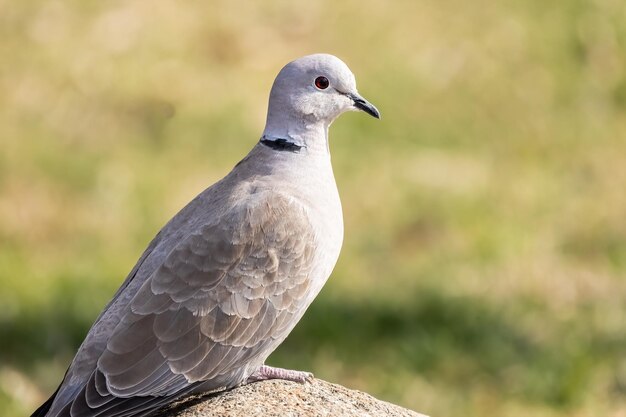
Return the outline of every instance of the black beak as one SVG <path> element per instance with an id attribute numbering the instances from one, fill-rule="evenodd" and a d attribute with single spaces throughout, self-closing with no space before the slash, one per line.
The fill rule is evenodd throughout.
<path id="1" fill-rule="evenodd" d="M 370 115 L 380 120 L 380 113 L 377 108 L 362 97 L 356 94 L 347 94 L 352 99 L 354 103 L 354 107 L 365 112 Z"/>

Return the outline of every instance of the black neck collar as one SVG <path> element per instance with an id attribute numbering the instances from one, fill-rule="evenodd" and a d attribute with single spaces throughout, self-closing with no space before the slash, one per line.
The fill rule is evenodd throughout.
<path id="1" fill-rule="evenodd" d="M 295 143 L 283 138 L 269 139 L 267 137 L 263 136 L 260 141 L 260 143 L 274 150 L 279 151 L 283 151 L 295 153 L 299 153 L 304 146 L 298 145 Z"/>

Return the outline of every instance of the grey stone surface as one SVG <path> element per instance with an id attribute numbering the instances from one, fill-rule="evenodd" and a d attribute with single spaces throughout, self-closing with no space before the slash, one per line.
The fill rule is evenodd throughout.
<path id="1" fill-rule="evenodd" d="M 273 380 L 254 383 L 228 391 L 205 397 L 191 399 L 174 405 L 160 412 L 158 417 L 251 417 L 258 416 L 275 417 L 318 416 L 338 417 L 367 416 L 376 417 L 380 416 L 403 417 L 426 417 L 421 414 L 377 399 L 363 392 L 348 389 L 342 386 L 316 379 L 311 383 L 301 384 L 279 380 Z"/>

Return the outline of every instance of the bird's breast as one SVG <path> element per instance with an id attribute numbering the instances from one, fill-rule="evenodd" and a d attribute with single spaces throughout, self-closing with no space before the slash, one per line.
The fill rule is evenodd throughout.
<path id="1" fill-rule="evenodd" d="M 327 183 L 323 186 L 309 188 L 310 194 L 301 198 L 309 199 L 305 204 L 314 232 L 316 244 L 315 267 L 311 272 L 312 288 L 312 298 L 318 293 L 330 275 L 338 259 L 342 245 L 344 232 L 342 208 L 334 179 L 331 183 Z"/>

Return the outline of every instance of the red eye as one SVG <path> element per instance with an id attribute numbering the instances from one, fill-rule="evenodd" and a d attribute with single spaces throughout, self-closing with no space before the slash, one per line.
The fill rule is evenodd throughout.
<path id="1" fill-rule="evenodd" d="M 327 89 L 329 85 L 329 81 L 326 77 L 322 76 L 320 76 L 316 78 L 314 82 L 316 87 L 321 90 Z"/>

